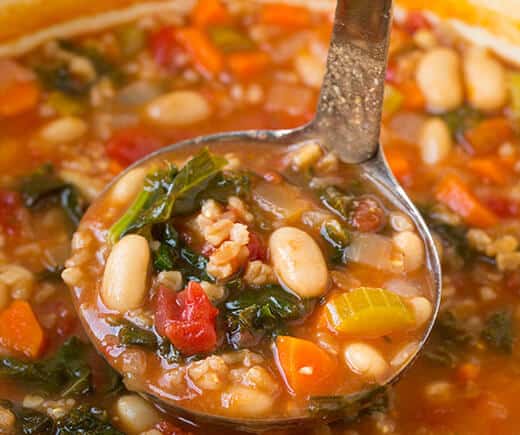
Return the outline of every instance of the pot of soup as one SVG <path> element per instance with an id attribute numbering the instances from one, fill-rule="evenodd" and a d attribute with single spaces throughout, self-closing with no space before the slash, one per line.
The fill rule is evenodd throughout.
<path id="1" fill-rule="evenodd" d="M 412 222 L 357 171 L 311 141 L 285 147 L 245 146 L 239 142 L 156 155 L 145 168 L 125 169 L 138 160 L 174 142 L 225 130 L 293 128 L 312 120 L 324 72 L 334 4 L 330 1 L 149 1 L 113 0 L 101 3 L 11 1 L 0 6 L 0 302 L 0 434 L 133 434 L 137 435 L 231 433 L 242 426 L 214 426 L 182 419 L 145 399 L 151 394 L 180 408 L 225 419 L 289 419 L 312 415 L 314 425 L 269 431 L 275 434 L 486 433 L 515 434 L 519 425 L 516 334 L 520 288 L 520 70 L 518 10 L 514 1 L 465 3 L 401 1 L 396 4 L 386 79 L 381 140 L 389 167 L 419 209 L 434 236 L 444 269 L 441 309 L 430 339 L 414 365 L 393 388 L 377 388 L 414 356 L 435 306 L 424 248 Z"/>

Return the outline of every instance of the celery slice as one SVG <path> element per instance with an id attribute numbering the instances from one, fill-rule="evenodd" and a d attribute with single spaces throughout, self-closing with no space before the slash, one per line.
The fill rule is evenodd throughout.
<path id="1" fill-rule="evenodd" d="M 414 313 L 411 308 L 405 303 L 403 298 L 388 290 L 380 288 L 360 287 L 349 292 L 336 295 L 326 304 L 326 310 L 329 326 L 339 333 L 360 337 L 373 338 L 405 330 L 415 325 Z"/>

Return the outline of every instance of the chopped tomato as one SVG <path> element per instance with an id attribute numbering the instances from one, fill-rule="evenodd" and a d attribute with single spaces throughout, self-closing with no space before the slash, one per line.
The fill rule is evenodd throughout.
<path id="1" fill-rule="evenodd" d="M 159 148 L 163 145 L 159 138 L 148 133 L 139 128 L 133 127 L 127 129 L 121 130 L 115 133 L 109 140 L 107 144 L 106 149 L 108 156 L 113 159 L 122 166 L 127 166 Z"/>
<path id="2" fill-rule="evenodd" d="M 149 46 L 156 63 L 162 66 L 174 70 L 183 66 L 187 61 L 186 53 L 183 47 L 179 44 L 174 35 L 174 27 L 170 26 L 165 26 L 152 35 L 149 40 Z"/>
<path id="3" fill-rule="evenodd" d="M 267 250 L 263 242 L 259 236 L 253 232 L 249 232 L 249 241 L 248 245 L 249 255 L 249 260 L 252 261 L 258 260 L 262 261 L 266 261 L 267 257 Z"/>
<path id="4" fill-rule="evenodd" d="M 462 143 L 465 150 L 471 155 L 478 155 L 480 156 L 496 152 L 499 146 L 512 139 L 514 133 L 510 122 L 505 116 L 486 119 L 475 126 L 465 131 Z"/>
<path id="5" fill-rule="evenodd" d="M 418 11 L 412 11 L 407 14 L 404 24 L 403 25 L 404 29 L 410 33 L 414 33 L 421 29 L 429 29 L 431 26 L 429 22 L 422 12 Z"/>
<path id="6" fill-rule="evenodd" d="M 516 201 L 510 198 L 502 197 L 492 197 L 485 200 L 485 202 L 489 209 L 493 211 L 495 214 L 501 218 L 511 218 L 520 217 L 520 201 Z"/>
<path id="7" fill-rule="evenodd" d="M 217 339 L 215 320 L 219 310 L 213 306 L 199 283 L 191 281 L 186 289 L 176 294 L 171 290 L 163 286 L 159 287 L 157 298 L 157 304 L 155 316 L 155 323 L 157 331 L 168 338 L 175 347 L 185 354 L 192 354 L 208 352 L 215 348 Z"/>
<path id="8" fill-rule="evenodd" d="M 385 213 L 382 207 L 375 198 L 365 197 L 355 201 L 354 208 L 350 220 L 351 225 L 360 232 L 375 232 L 380 230 L 385 223 Z"/>
<path id="9" fill-rule="evenodd" d="M 0 231 L 10 237 L 19 233 L 21 229 L 21 221 L 22 219 L 21 214 L 23 211 L 21 203 L 21 199 L 19 193 L 7 190 L 0 190 Z"/>

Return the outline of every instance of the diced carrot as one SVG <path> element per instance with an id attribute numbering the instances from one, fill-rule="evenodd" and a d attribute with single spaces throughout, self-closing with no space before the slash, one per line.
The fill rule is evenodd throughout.
<path id="1" fill-rule="evenodd" d="M 403 106 L 405 109 L 412 110 L 420 110 L 424 108 L 425 104 L 425 98 L 422 92 L 418 86 L 415 81 L 409 80 L 399 85 L 398 88 L 401 92 L 404 97 Z"/>
<path id="2" fill-rule="evenodd" d="M 397 152 L 393 151 L 386 151 L 385 153 L 387 161 L 393 173 L 397 180 L 405 186 L 411 184 L 413 176 L 413 172 L 412 167 L 408 159 L 403 156 Z"/>
<path id="3" fill-rule="evenodd" d="M 26 81 L 24 82 L 15 82 L 11 84 L 6 88 L 0 90 L 0 116 L 4 117 L 18 115 L 35 107 L 39 99 L 40 91 L 36 83 L 32 81 Z"/>
<path id="4" fill-rule="evenodd" d="M 43 348 L 44 342 L 44 333 L 29 303 L 22 300 L 15 300 L 6 308 L 0 314 L 0 345 L 12 350 L 24 353 L 27 357 L 34 358 L 38 357 Z"/>
<path id="5" fill-rule="evenodd" d="M 259 20 L 262 24 L 278 26 L 287 29 L 292 29 L 308 27 L 311 23 L 311 14 L 308 8 L 303 7 L 288 5 L 281 3 L 273 3 L 271 4 L 267 4 L 261 9 Z"/>
<path id="6" fill-rule="evenodd" d="M 513 129 L 509 120 L 503 117 L 496 117 L 494 118 L 486 119 L 475 126 L 467 130 L 464 135 L 466 142 L 466 150 L 471 154 L 482 155 L 495 152 L 500 145 L 512 139 L 513 135 Z"/>
<path id="7" fill-rule="evenodd" d="M 289 390 L 296 394 L 325 394 L 335 380 L 334 377 L 337 367 L 337 363 L 333 357 L 317 345 L 310 341 L 298 338 L 287 336 L 278 336 L 276 340 L 276 356 L 278 365 L 280 370 Z"/>
<path id="8" fill-rule="evenodd" d="M 480 372 L 480 366 L 470 363 L 465 363 L 461 365 L 457 368 L 456 376 L 458 380 L 465 383 L 467 382 L 476 380 Z"/>
<path id="9" fill-rule="evenodd" d="M 267 53 L 259 51 L 257 52 L 247 52 L 230 54 L 227 59 L 230 70 L 237 78 L 244 79 L 258 74 L 264 71 L 268 66 L 270 62 L 270 59 Z"/>
<path id="10" fill-rule="evenodd" d="M 228 11 L 220 0 L 199 0 L 194 8 L 191 16 L 194 24 L 199 27 L 205 27 L 209 25 L 226 24 L 230 23 L 231 17 Z"/>
<path id="11" fill-rule="evenodd" d="M 494 158 L 474 158 L 469 161 L 467 165 L 470 170 L 477 176 L 488 182 L 496 184 L 501 185 L 505 184 L 507 180 L 507 169 L 503 163 L 499 160 Z"/>
<path id="12" fill-rule="evenodd" d="M 224 67 L 224 60 L 222 55 L 211 42 L 205 33 L 204 33 L 199 29 L 192 27 L 187 27 L 176 30 L 176 38 L 185 48 L 190 54 L 194 62 L 203 73 L 211 76 L 216 75 L 223 71 Z"/>
<path id="13" fill-rule="evenodd" d="M 473 226 L 484 228 L 495 225 L 498 221 L 497 216 L 489 209 L 472 193 L 468 187 L 460 178 L 455 175 L 449 175 L 444 177 L 437 187 L 436 192 L 436 196 L 437 200 L 445 204 L 456 213 L 463 217 L 467 223 Z"/>

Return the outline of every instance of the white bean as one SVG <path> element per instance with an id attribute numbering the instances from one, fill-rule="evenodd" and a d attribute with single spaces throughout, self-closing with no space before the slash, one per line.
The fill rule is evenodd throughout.
<path id="1" fill-rule="evenodd" d="M 40 132 L 40 136 L 46 141 L 52 143 L 57 143 L 70 142 L 81 138 L 87 131 L 87 124 L 82 119 L 71 116 L 65 116 L 52 121 L 45 126 L 43 128 Z"/>
<path id="2" fill-rule="evenodd" d="M 424 325 L 431 317 L 433 309 L 432 303 L 427 299 L 423 297 L 414 297 L 408 301 L 411 306 L 413 310 L 415 315 L 416 325 L 419 327 Z"/>
<path id="3" fill-rule="evenodd" d="M 449 48 L 434 48 L 424 55 L 419 62 L 416 71 L 416 80 L 419 87 L 425 97 L 427 104 L 432 111 L 441 112 L 448 111 L 456 108 L 462 104 L 463 100 L 463 88 L 460 69 L 460 61 L 458 53 L 454 50 Z"/>
<path id="4" fill-rule="evenodd" d="M 116 403 L 116 413 L 123 428 L 130 434 L 137 434 L 152 428 L 159 420 L 158 414 L 154 407 L 149 402 L 137 395 L 126 395 L 119 398 Z"/>
<path id="5" fill-rule="evenodd" d="M 433 165 L 438 163 L 445 159 L 453 147 L 451 133 L 446 123 L 441 118 L 431 118 L 424 122 L 419 134 L 419 143 L 422 159 L 426 164 Z"/>
<path id="6" fill-rule="evenodd" d="M 474 108 L 485 111 L 494 111 L 503 107 L 506 103 L 508 94 L 506 76 L 505 70 L 501 63 L 489 55 L 489 53 L 483 49 L 478 47 L 473 47 L 465 54 L 463 63 L 466 82 L 466 89 L 469 102 Z"/>
<path id="7" fill-rule="evenodd" d="M 363 343 L 351 343 L 345 347 L 344 356 L 346 363 L 353 372 L 371 381 L 382 382 L 388 373 L 389 365 L 378 351 L 370 345 Z"/>
<path id="8" fill-rule="evenodd" d="M 228 409 L 233 416 L 242 417 L 255 417 L 267 415 L 272 411 L 274 400 L 273 395 L 265 392 L 242 386 L 233 386 L 221 395 L 222 406 Z"/>
<path id="9" fill-rule="evenodd" d="M 159 125 L 168 127 L 173 126 L 180 126 L 187 125 L 202 121 L 208 118 L 212 112 L 209 103 L 203 96 L 196 92 L 192 91 L 175 91 L 156 98 L 149 103 L 146 107 L 145 112 L 149 120 Z"/>
<path id="10" fill-rule="evenodd" d="M 409 231 L 404 231 L 394 234 L 393 239 L 394 243 L 403 254 L 404 258 L 404 267 L 406 271 L 411 272 L 416 270 L 422 266 L 424 262 L 425 253 L 424 252 L 424 245 L 422 240 L 415 232 Z"/>
<path id="11" fill-rule="evenodd" d="M 297 228 L 291 227 L 282 227 L 272 233 L 269 242 L 269 247 L 274 269 L 282 283 L 292 291 L 300 296 L 304 298 L 315 297 L 324 293 L 326 289 L 328 281 L 328 272 L 326 263 L 322 252 L 319 246 L 311 236 L 305 232 Z"/>
<path id="12" fill-rule="evenodd" d="M 102 299 L 108 308 L 123 312 L 137 308 L 141 305 L 145 296 L 147 289 L 148 273 L 150 262 L 150 249 L 147 241 L 143 236 L 132 234 L 123 237 L 120 241 L 115 244 L 107 260 L 103 277 L 101 292 Z"/>
<path id="13" fill-rule="evenodd" d="M 112 200 L 120 204 L 127 204 L 134 199 L 142 189 L 146 175 L 146 169 L 141 167 L 133 169 L 124 175 L 113 187 L 110 195 Z"/>

